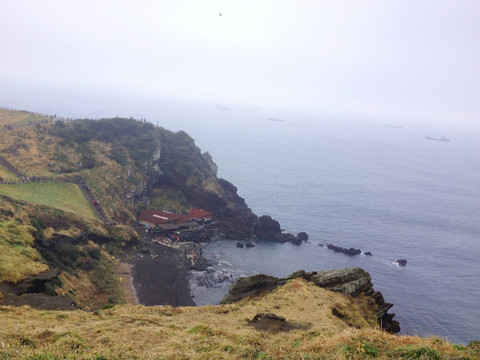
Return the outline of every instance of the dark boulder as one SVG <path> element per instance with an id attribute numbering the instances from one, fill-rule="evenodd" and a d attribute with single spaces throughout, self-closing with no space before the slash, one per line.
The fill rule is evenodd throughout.
<path id="1" fill-rule="evenodd" d="M 340 252 L 345 254 L 349 256 L 353 256 L 361 254 L 361 250 L 360 249 L 350 248 L 345 248 L 333 245 L 334 244 L 327 244 L 327 248 L 336 252 Z"/>
<path id="2" fill-rule="evenodd" d="M 304 232 L 301 232 L 297 234 L 298 241 L 299 240 L 304 242 L 308 241 L 308 234 Z"/>
<path id="3" fill-rule="evenodd" d="M 254 226 L 254 233 L 256 237 L 262 240 L 273 241 L 282 241 L 282 232 L 279 223 L 270 216 L 264 215 L 259 217 Z"/>
<path id="4" fill-rule="evenodd" d="M 283 233 L 282 236 L 281 242 L 290 242 L 294 244 L 299 245 L 301 244 L 301 241 L 296 237 L 292 234 L 288 233 Z"/>
<path id="5" fill-rule="evenodd" d="M 290 242 L 294 244 L 299 245 L 304 241 L 308 240 L 308 235 L 304 232 L 299 233 L 297 236 L 289 233 L 283 233 L 279 223 L 270 216 L 264 215 L 259 217 L 254 226 L 254 233 L 255 237 L 261 240 L 271 241 L 283 243 Z"/>

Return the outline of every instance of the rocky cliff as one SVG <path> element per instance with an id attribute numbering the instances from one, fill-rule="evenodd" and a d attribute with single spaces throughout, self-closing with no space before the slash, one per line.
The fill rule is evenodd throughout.
<path id="1" fill-rule="evenodd" d="M 283 234 L 278 223 L 269 216 L 257 217 L 238 194 L 235 186 L 226 180 L 217 178 L 217 166 L 208 152 L 202 153 L 190 136 L 183 131 L 174 132 L 132 119 L 115 118 L 98 120 L 77 120 L 70 123 L 58 122 L 48 130 L 64 148 L 57 148 L 56 162 L 50 167 L 71 177 L 80 176 L 103 204 L 107 216 L 120 223 L 134 222 L 139 209 L 148 207 L 181 211 L 185 211 L 192 207 L 202 208 L 212 213 L 217 221 L 221 223 L 225 237 L 246 239 L 254 237 L 271 241 L 290 241 L 299 243 L 307 238 Z"/>
<path id="2" fill-rule="evenodd" d="M 302 278 L 322 288 L 347 295 L 353 297 L 366 297 L 371 305 L 375 308 L 377 318 L 379 326 L 384 330 L 391 333 L 398 333 L 400 329 L 399 323 L 393 319 L 396 314 L 389 314 L 388 311 L 393 305 L 385 301 L 382 294 L 374 290 L 371 280 L 370 274 L 361 268 L 347 268 L 347 269 L 313 272 L 298 271 L 285 278 L 278 278 L 262 274 L 249 277 L 241 278 L 236 279 L 230 288 L 228 293 L 221 302 L 224 304 L 234 302 L 246 297 L 258 294 L 266 291 L 270 291 L 280 286 L 285 284 L 290 280 L 297 278 Z M 341 312 L 333 310 L 333 315 L 342 317 Z"/>

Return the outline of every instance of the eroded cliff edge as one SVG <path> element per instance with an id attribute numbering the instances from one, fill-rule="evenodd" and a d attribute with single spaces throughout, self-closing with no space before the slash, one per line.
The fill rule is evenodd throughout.
<path id="1" fill-rule="evenodd" d="M 394 305 L 386 302 L 381 292 L 375 291 L 372 284 L 370 274 L 361 268 L 352 268 L 324 271 L 306 272 L 303 270 L 298 271 L 285 278 L 279 278 L 272 276 L 262 274 L 236 279 L 223 299 L 221 303 L 224 304 L 231 303 L 247 297 L 259 294 L 266 291 L 270 291 L 285 284 L 292 279 L 302 278 L 322 288 L 347 295 L 353 297 L 365 297 L 370 305 L 374 307 L 380 328 L 390 333 L 397 334 L 400 330 L 399 322 L 393 319 L 395 314 L 389 314 L 388 311 Z M 335 308 L 331 311 L 333 315 L 341 318 L 345 316 L 342 312 Z"/>

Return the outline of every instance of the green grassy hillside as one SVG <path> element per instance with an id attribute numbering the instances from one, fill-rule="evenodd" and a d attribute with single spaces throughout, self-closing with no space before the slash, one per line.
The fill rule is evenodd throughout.
<path id="1" fill-rule="evenodd" d="M 103 223 L 91 217 L 82 216 L 77 213 L 0 195 L 0 282 L 15 283 L 50 268 L 56 268 L 63 271 L 52 292 L 73 298 L 79 306 L 85 309 L 97 308 L 107 304 L 123 302 L 124 298 L 120 291 L 113 269 L 116 257 L 121 253 L 121 249 L 127 242 L 136 240 L 138 235 L 133 229 L 120 225 L 106 227 Z"/>
<path id="2" fill-rule="evenodd" d="M 73 212 L 86 217 L 95 218 L 95 214 L 77 184 L 69 183 L 31 182 L 33 183 L 15 184 L 0 184 L 0 194 L 42 205 L 53 207 L 61 210 Z"/>
<path id="3" fill-rule="evenodd" d="M 48 267 L 45 262 L 42 262 L 42 258 L 39 252 L 34 247 L 34 238 L 35 228 L 21 224 L 16 221 L 0 222 L 0 282 L 8 281 L 9 282 L 16 282 L 25 278 L 39 273 L 48 269 Z"/>
<path id="4" fill-rule="evenodd" d="M 11 182 L 18 181 L 19 179 L 17 176 L 7 169 L 4 166 L 0 165 L 0 177 L 3 178 L 4 182 Z"/>

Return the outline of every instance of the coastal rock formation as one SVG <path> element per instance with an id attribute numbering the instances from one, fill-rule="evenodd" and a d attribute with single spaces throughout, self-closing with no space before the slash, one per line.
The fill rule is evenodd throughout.
<path id="1" fill-rule="evenodd" d="M 262 274 L 249 277 L 236 279 L 223 299 L 221 303 L 225 304 L 237 301 L 243 298 L 257 294 L 264 291 L 270 291 L 284 284 L 290 279 L 301 278 L 311 282 L 320 287 L 354 297 L 365 296 L 369 298 L 369 302 L 375 307 L 378 322 L 382 329 L 391 333 L 398 333 L 400 329 L 399 323 L 393 319 L 396 314 L 389 314 L 388 311 L 393 305 L 385 301 L 381 293 L 375 291 L 371 282 L 370 274 L 361 268 L 348 268 L 344 269 L 315 272 L 306 272 L 302 270 L 296 272 L 285 278 L 278 278 Z"/>
<path id="2" fill-rule="evenodd" d="M 285 284 L 288 279 L 280 279 L 273 276 L 262 274 L 252 276 L 248 277 L 243 277 L 235 279 L 227 294 L 226 294 L 221 303 L 229 303 L 237 301 L 243 298 L 257 294 L 263 291 L 267 291 L 272 290 L 281 285 Z"/>
<path id="3" fill-rule="evenodd" d="M 265 216 L 260 216 L 254 226 L 254 233 L 256 237 L 264 240 L 271 241 L 281 241 L 282 237 L 282 232 L 279 223 L 270 216 L 264 215 Z"/>
<path id="4" fill-rule="evenodd" d="M 285 242 L 290 242 L 294 244 L 299 245 L 304 241 L 308 241 L 308 236 L 305 232 L 301 232 L 296 236 L 292 234 L 288 233 L 283 233 L 280 226 L 279 222 L 275 220 L 270 216 L 264 215 L 259 217 L 253 227 L 255 237 L 259 239 L 264 240 L 284 243 Z"/>
<path id="5" fill-rule="evenodd" d="M 307 233 L 305 232 L 301 232 L 297 234 L 297 239 L 300 241 L 307 242 L 309 237 Z"/>
<path id="6" fill-rule="evenodd" d="M 350 248 L 345 248 L 341 247 L 331 244 L 327 244 L 326 246 L 327 248 L 336 252 L 340 252 L 345 254 L 349 256 L 353 256 L 361 254 L 361 250 L 360 249 Z"/>

